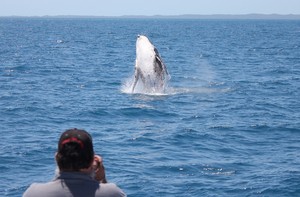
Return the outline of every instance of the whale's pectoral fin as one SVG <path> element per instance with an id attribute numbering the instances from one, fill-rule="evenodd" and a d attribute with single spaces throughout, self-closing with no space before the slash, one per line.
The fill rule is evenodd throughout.
<path id="1" fill-rule="evenodd" d="M 154 50 L 156 55 L 155 56 L 155 72 L 156 72 L 160 75 L 161 75 L 163 81 L 166 73 L 167 76 L 168 75 L 169 75 L 166 67 L 162 60 L 162 59 L 159 54 L 157 49 L 155 47 Z"/>
<path id="2" fill-rule="evenodd" d="M 135 70 L 134 78 L 134 82 L 132 88 L 132 92 L 133 94 L 136 85 L 138 81 L 141 74 L 141 73 L 140 69 L 136 67 Z"/>
<path id="3" fill-rule="evenodd" d="M 163 69 L 163 63 L 160 57 L 159 56 L 155 56 L 155 60 L 156 66 L 157 71 L 162 71 Z"/>
<path id="4" fill-rule="evenodd" d="M 154 47 L 155 56 L 155 60 L 161 70 L 162 71 L 168 75 L 169 75 L 168 71 L 166 66 L 162 60 L 162 59 L 159 54 L 158 50 Z"/>

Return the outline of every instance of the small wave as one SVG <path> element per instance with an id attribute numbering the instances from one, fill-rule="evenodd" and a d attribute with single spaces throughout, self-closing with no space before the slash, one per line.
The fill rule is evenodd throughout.
<path id="1" fill-rule="evenodd" d="M 134 108 L 145 109 L 155 109 L 153 106 L 145 104 L 136 104 L 132 107 Z"/>
<path id="2" fill-rule="evenodd" d="M 222 168 L 211 167 L 207 166 L 209 167 L 204 167 L 203 170 L 203 174 L 212 175 L 221 175 L 228 176 L 236 174 L 236 171 L 235 170 L 231 170 Z"/>
<path id="3" fill-rule="evenodd" d="M 230 88 L 216 88 L 198 87 L 171 87 L 166 90 L 166 95 L 170 95 L 185 94 L 205 94 L 220 93 L 224 93 L 232 91 L 232 89 Z"/>

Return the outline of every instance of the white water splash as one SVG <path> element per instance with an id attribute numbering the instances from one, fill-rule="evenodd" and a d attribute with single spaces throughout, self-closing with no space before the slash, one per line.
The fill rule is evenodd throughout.
<path id="1" fill-rule="evenodd" d="M 126 79 L 123 83 L 121 87 L 121 92 L 128 94 L 139 94 L 152 95 L 157 96 L 168 95 L 170 94 L 168 84 L 167 82 L 164 83 L 162 88 L 161 88 L 145 87 L 144 84 L 139 81 L 138 82 L 135 87 L 135 91 L 133 92 L 132 93 L 132 89 L 134 81 L 134 76 L 131 77 Z"/>

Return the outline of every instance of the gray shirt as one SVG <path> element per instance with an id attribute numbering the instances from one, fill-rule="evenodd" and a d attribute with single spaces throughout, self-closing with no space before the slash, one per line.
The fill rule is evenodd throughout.
<path id="1" fill-rule="evenodd" d="M 22 197 L 41 197 L 39 196 L 48 197 L 122 197 L 127 196 L 121 189 L 112 183 L 100 184 L 90 176 L 86 174 L 78 172 L 61 172 L 54 180 L 47 183 L 35 183 L 31 184 L 29 188 L 25 192 Z"/>

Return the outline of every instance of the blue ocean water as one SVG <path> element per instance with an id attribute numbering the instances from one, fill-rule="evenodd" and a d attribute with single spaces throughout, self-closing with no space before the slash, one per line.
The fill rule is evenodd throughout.
<path id="1" fill-rule="evenodd" d="M 0 130 L 1 134 L 0 147 L 0 196 L 20 196 L 32 182 L 47 182 L 54 177 L 55 164 L 54 157 L 58 138 L 61 132 L 69 128 L 84 128 L 92 134 L 96 152 L 103 157 L 108 180 L 117 184 L 130 196 L 288 196 L 300 196 L 300 21 L 278 20 L 196 20 L 164 19 L 117 19 L 41 18 L 0 18 Z M 129 94 L 124 91 L 124 84 L 134 75 L 135 43 L 138 33 L 147 35 L 159 51 L 171 75 L 168 94 L 162 95 Z"/>

